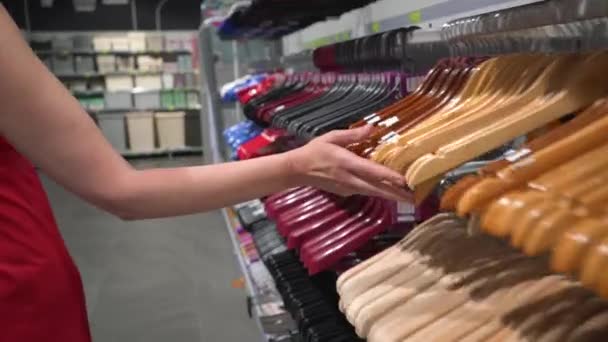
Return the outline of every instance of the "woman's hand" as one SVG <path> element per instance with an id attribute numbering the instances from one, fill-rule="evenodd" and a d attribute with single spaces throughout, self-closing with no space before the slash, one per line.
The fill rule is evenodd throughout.
<path id="1" fill-rule="evenodd" d="M 350 152 L 343 147 L 349 144 L 360 141 L 369 135 L 371 131 L 371 125 L 355 129 L 334 131 L 313 140 L 303 147 L 287 153 L 291 171 L 297 178 L 297 183 L 315 187 L 344 196 L 356 194 L 361 194 L 403 201 L 412 199 L 411 193 L 407 191 L 404 177 L 397 172 L 366 159 L 360 157 Z"/>

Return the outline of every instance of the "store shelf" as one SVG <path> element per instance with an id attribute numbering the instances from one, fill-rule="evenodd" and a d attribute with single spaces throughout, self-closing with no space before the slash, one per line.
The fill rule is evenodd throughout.
<path id="1" fill-rule="evenodd" d="M 151 108 L 133 108 L 111 109 L 106 109 L 94 110 L 86 109 L 91 114 L 115 113 L 146 111 L 160 112 L 167 111 L 198 111 L 201 109 L 201 105 L 193 107 L 169 107 L 163 108 L 159 107 Z"/>
<path id="2" fill-rule="evenodd" d="M 56 77 L 62 79 L 87 78 L 97 78 L 109 76 L 130 76 L 153 75 L 170 74 L 175 75 L 179 75 L 198 74 L 198 70 L 191 70 L 189 71 L 120 71 L 101 73 L 83 73 L 55 74 Z"/>
<path id="3" fill-rule="evenodd" d="M 202 154 L 203 150 L 202 147 L 182 147 L 184 148 L 166 149 L 159 149 L 151 151 L 140 152 L 132 151 L 124 151 L 120 154 L 126 158 L 137 158 L 158 157 L 170 156 L 168 157 L 183 155 L 198 154 Z"/>
<path id="4" fill-rule="evenodd" d="M 128 92 L 134 94 L 150 92 L 163 91 L 193 91 L 191 92 L 197 91 L 198 93 L 199 89 L 198 88 L 184 87 L 179 87 L 175 88 L 157 89 L 153 89 L 133 88 L 132 90 L 116 91 L 110 91 L 110 92 L 103 90 L 72 91 L 71 91 L 74 96 L 92 96 L 110 94 L 117 93 L 121 93 Z"/>
<path id="5" fill-rule="evenodd" d="M 247 294 L 249 298 L 256 298 L 259 292 L 257 287 L 254 283 L 250 270 L 249 264 L 242 252 L 241 246 L 236 235 L 236 230 L 238 226 L 237 220 L 232 210 L 233 209 L 223 208 L 222 212 L 227 230 L 233 246 L 233 251 L 237 261 L 237 265 L 241 271 L 245 280 Z M 256 310 L 251 310 L 252 316 L 260 332 L 260 340 L 265 342 L 272 341 L 272 336 L 265 333 L 260 319 L 257 315 Z"/>
<path id="6" fill-rule="evenodd" d="M 175 55 L 192 54 L 191 50 L 164 50 L 160 51 L 156 50 L 132 51 L 105 51 L 83 50 L 63 50 L 57 49 L 59 50 L 39 50 L 35 51 L 36 54 L 41 55 L 130 55 L 134 56 L 141 55 Z"/>

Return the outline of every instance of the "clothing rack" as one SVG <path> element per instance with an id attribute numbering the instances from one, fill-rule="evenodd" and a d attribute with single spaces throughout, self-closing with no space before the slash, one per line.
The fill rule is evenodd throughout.
<path id="1" fill-rule="evenodd" d="M 382 38 L 390 35 L 384 32 L 324 47 L 325 49 L 336 48 L 336 51 L 360 51 L 354 59 L 341 59 L 349 69 L 355 70 L 362 65 L 367 65 L 370 70 L 375 67 L 371 64 L 383 57 L 399 58 L 400 64 L 399 69 L 416 74 L 425 70 L 443 57 L 472 56 L 486 56 L 520 52 L 573 52 L 605 46 L 608 24 L 608 2 L 595 0 L 578 3 L 566 0 L 552 0 L 474 16 L 451 21 L 445 24 L 441 31 L 412 30 L 406 34 L 407 41 L 396 40 L 389 46 L 383 45 Z M 224 160 L 221 151 L 222 109 L 217 92 L 217 84 L 214 65 L 204 59 L 212 59 L 211 35 L 215 34 L 210 24 L 202 24 L 200 34 L 201 40 L 210 45 L 201 44 L 202 73 L 205 78 L 203 94 L 207 97 L 207 114 L 203 122 L 206 142 L 204 146 L 216 151 L 205 154 L 206 158 L 213 157 L 207 162 L 216 163 Z M 291 64 L 294 70 L 310 70 L 316 51 L 309 50 L 299 54 L 281 57 L 280 64 L 288 69 Z M 488 163 L 484 162 L 472 162 L 446 175 L 442 183 L 450 183 Z M 374 45 L 373 39 L 377 39 L 381 43 Z M 370 49 L 370 45 L 378 48 Z"/>
<path id="2" fill-rule="evenodd" d="M 573 52 L 590 50 L 608 46 L 608 3 L 600 0 L 581 1 L 551 0 L 455 20 L 448 22 L 442 27 L 441 34 L 442 39 L 450 44 L 450 48 L 453 56 L 468 55 L 496 55 L 519 52 Z"/>

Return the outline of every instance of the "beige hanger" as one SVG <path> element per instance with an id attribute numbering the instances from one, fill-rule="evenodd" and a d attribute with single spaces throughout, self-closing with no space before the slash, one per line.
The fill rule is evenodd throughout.
<path id="1" fill-rule="evenodd" d="M 415 278 L 425 270 L 418 265 L 428 260 L 428 256 L 410 251 L 407 256 L 412 258 L 411 262 L 398 269 L 394 269 L 384 264 L 378 264 L 377 267 L 384 267 L 393 271 L 388 277 L 381 279 L 380 282 L 367 286 L 359 284 L 357 297 L 347 306 L 344 307 L 344 311 L 348 320 L 353 323 L 355 322 L 360 310 L 366 305 L 380 296 L 388 292 L 393 288 L 403 282 Z M 433 243 L 424 250 L 424 253 L 428 253 L 433 250 L 440 250 L 445 249 L 444 239 L 433 239 Z M 439 236 L 438 233 L 435 237 Z"/>
<path id="2" fill-rule="evenodd" d="M 517 300 L 518 304 L 513 306 L 510 302 L 515 298 L 520 297 L 521 293 L 510 291 L 511 298 L 504 298 L 502 302 L 493 305 L 500 310 L 500 324 L 490 324 L 489 327 L 494 327 L 495 331 L 490 334 L 486 334 L 485 340 L 492 341 L 537 341 L 542 338 L 542 334 L 549 331 L 553 323 L 561 316 L 567 314 L 559 307 L 565 304 L 571 307 L 592 295 L 583 290 L 573 282 L 557 275 L 549 275 L 537 280 L 531 280 L 530 290 L 526 290 L 525 297 Z M 508 306 L 505 311 L 502 306 Z M 476 331 L 473 335 L 477 335 Z"/>
<path id="3" fill-rule="evenodd" d="M 599 341 L 606 341 L 608 334 L 608 312 L 601 312 L 588 320 L 574 330 L 568 337 L 564 342 Z"/>
<path id="4" fill-rule="evenodd" d="M 540 262 L 528 260 L 527 264 L 534 265 L 529 268 L 525 267 L 520 268 L 507 279 L 515 285 L 505 287 L 500 281 L 493 281 L 493 275 L 488 275 L 487 281 L 488 285 L 480 287 L 469 292 L 470 299 L 463 305 L 419 331 L 411 337 L 412 340 L 429 341 L 459 341 L 492 323 L 493 320 L 500 320 L 504 313 L 520 306 L 529 298 L 538 298 L 540 294 L 548 288 L 550 284 L 534 278 L 536 276 L 543 278 L 544 267 Z M 488 335 L 499 330 L 500 325 L 490 329 L 485 329 Z M 489 296 L 475 296 L 475 292 L 489 293 Z"/>
<path id="5" fill-rule="evenodd" d="M 366 268 L 342 283 L 338 290 L 340 297 L 341 307 L 344 312 L 358 296 L 369 288 L 383 281 L 413 262 L 418 258 L 418 254 L 410 249 L 411 246 L 421 250 L 432 247 L 437 242 L 432 238 L 442 233 L 439 228 L 447 222 L 453 221 L 448 215 L 444 215 L 440 221 L 434 225 L 426 224 L 415 229 L 416 235 L 411 236 L 400 246 L 394 249 L 385 257 L 370 265 Z M 424 230 L 426 234 L 421 234 Z"/>
<path id="6" fill-rule="evenodd" d="M 608 58 L 603 54 L 595 54 L 573 68 L 576 72 L 563 80 L 553 80 L 551 76 L 545 80 L 547 84 L 547 95 L 556 92 L 554 96 L 535 101 L 533 105 L 538 107 L 533 110 L 529 107 L 477 133 L 458 140 L 441 148 L 433 155 L 427 155 L 417 160 L 408 171 L 406 177 L 411 188 L 426 180 L 436 176 L 503 144 L 508 141 L 550 122 L 557 119 L 567 113 L 571 113 L 589 105 L 599 98 L 605 95 L 608 90 L 608 86 L 597 74 L 608 70 Z"/>
<path id="7" fill-rule="evenodd" d="M 608 305 L 605 301 L 596 296 L 592 296 L 578 303 L 571 311 L 568 315 L 558 322 L 555 322 L 552 326 L 550 331 L 539 339 L 538 342 L 550 342 L 565 341 L 572 332 L 578 327 L 582 325 L 596 315 L 608 310 Z"/>
<path id="8" fill-rule="evenodd" d="M 436 225 L 436 231 L 432 231 L 427 227 L 428 242 L 425 246 L 421 246 L 420 252 L 413 250 L 408 251 L 397 257 L 403 262 L 398 264 L 398 267 L 394 267 L 394 263 L 391 261 L 374 265 L 374 271 L 361 273 L 358 275 L 358 279 L 354 279 L 349 283 L 349 287 L 344 289 L 340 294 L 343 304 L 342 309 L 352 321 L 354 323 L 359 312 L 359 302 L 367 300 L 364 294 L 373 288 L 384 282 L 391 281 L 396 274 L 407 279 L 417 278 L 420 274 L 419 269 L 414 266 L 426 259 L 420 253 L 428 253 L 434 250 L 446 249 L 446 241 L 450 241 L 454 240 L 454 236 L 457 232 L 453 230 L 445 230 L 452 228 L 455 221 L 450 220 L 444 221 Z M 380 273 L 380 277 L 375 275 Z M 386 294 L 384 297 L 389 298 Z"/>
<path id="9" fill-rule="evenodd" d="M 426 228 L 424 227 L 432 227 L 444 220 L 453 219 L 453 215 L 449 214 L 440 214 L 434 216 L 417 227 L 407 235 L 408 236 L 393 246 L 381 252 L 357 265 L 343 273 L 337 280 L 337 287 L 338 291 L 341 291 L 344 284 L 350 279 L 385 257 L 392 257 L 388 254 L 395 252 L 400 253 L 402 247 L 404 248 L 409 243 L 414 243 L 419 238 L 424 236 L 423 232 Z"/>
<path id="10" fill-rule="evenodd" d="M 460 225 L 461 237 L 453 242 L 448 242 L 446 249 L 462 253 L 466 250 L 470 253 L 459 255 L 453 255 L 449 258 L 444 260 L 442 269 L 425 268 L 428 270 L 411 281 L 396 286 L 394 290 L 369 303 L 361 312 L 355 324 L 360 335 L 364 336 L 375 326 L 386 319 L 387 313 L 391 313 L 411 301 L 419 301 L 419 295 L 424 296 L 425 293 L 433 293 L 449 287 L 451 283 L 457 282 L 468 274 L 479 272 L 480 269 L 490 267 L 494 264 L 505 262 L 515 264 L 524 260 L 522 256 L 513 254 L 511 250 L 505 249 L 495 240 L 488 240 L 483 235 L 471 238 L 465 238 L 464 226 Z M 504 255 L 511 255 L 512 257 L 506 259 Z M 445 269 L 450 274 L 443 274 Z M 431 305 L 428 310 L 434 311 Z M 504 269 L 503 266 L 497 269 Z M 480 243 L 481 239 L 485 243 Z"/>
<path id="11" fill-rule="evenodd" d="M 436 318 L 442 317 L 458 306 L 463 304 L 467 299 L 465 292 L 457 294 L 455 290 L 450 297 L 445 295 L 451 285 L 457 283 L 461 277 L 466 277 L 478 269 L 470 265 L 459 272 L 445 274 L 441 269 L 429 268 L 420 276 L 416 278 L 411 282 L 401 285 L 393 291 L 374 302 L 370 306 L 365 308 L 362 314 L 375 313 L 363 320 L 358 320 L 356 326 L 364 332 L 368 332 L 366 336 L 370 342 L 379 341 L 398 341 L 410 334 L 430 323 Z M 499 257 L 484 261 L 487 263 L 494 264 L 501 262 Z M 519 260 L 511 260 L 512 263 L 523 262 L 524 259 L 520 257 Z M 462 261 L 454 260 L 452 262 L 457 263 Z M 392 304 L 387 307 L 385 303 Z"/>

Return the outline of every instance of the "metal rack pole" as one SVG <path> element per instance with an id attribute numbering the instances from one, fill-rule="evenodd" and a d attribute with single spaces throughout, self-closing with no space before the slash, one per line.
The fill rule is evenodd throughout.
<path id="1" fill-rule="evenodd" d="M 204 159 L 207 164 L 219 163 L 223 161 L 220 137 L 222 133 L 221 130 L 223 126 L 222 108 L 220 96 L 218 90 L 217 80 L 215 68 L 215 59 L 213 51 L 212 36 L 214 28 L 209 21 L 205 21 L 201 26 L 199 30 L 199 41 L 201 73 L 201 77 L 203 81 L 201 85 L 201 99 L 206 98 L 206 106 L 202 106 L 201 113 L 201 132 L 203 140 Z"/>

